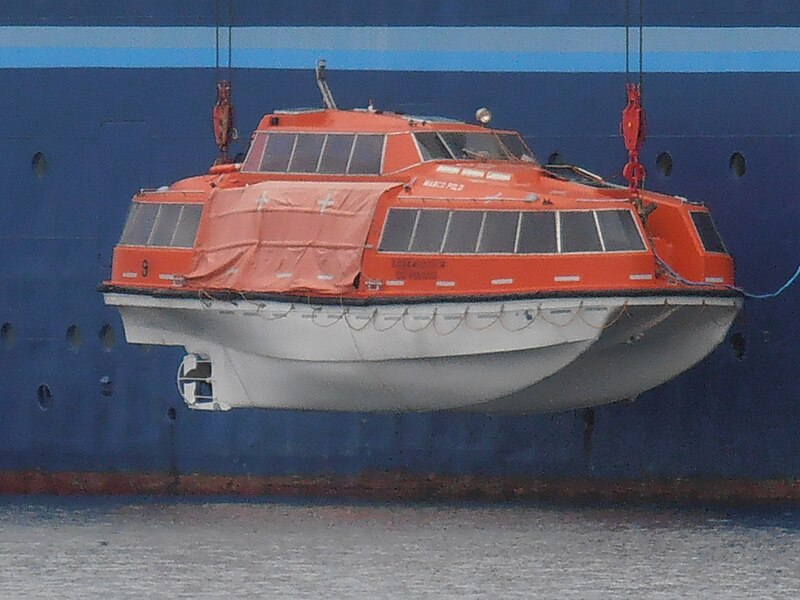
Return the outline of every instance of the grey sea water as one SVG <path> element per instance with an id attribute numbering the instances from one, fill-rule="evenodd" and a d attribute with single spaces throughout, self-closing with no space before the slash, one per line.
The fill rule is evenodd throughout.
<path id="1" fill-rule="evenodd" d="M 0 497 L 0 598 L 590 598 L 800 598 L 800 510 L 753 512 L 702 508 L 626 507 L 572 508 L 524 505 L 358 504 L 222 500 L 84 499 Z"/>

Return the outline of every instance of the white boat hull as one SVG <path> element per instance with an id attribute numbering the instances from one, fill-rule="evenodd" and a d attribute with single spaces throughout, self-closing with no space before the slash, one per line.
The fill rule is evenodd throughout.
<path id="1" fill-rule="evenodd" d="M 478 410 L 484 412 L 527 412 L 556 411 L 614 401 L 635 395 L 676 375 L 710 352 L 721 341 L 741 305 L 737 299 L 684 297 L 636 298 L 562 298 L 500 302 L 428 303 L 413 305 L 351 306 L 167 298 L 106 292 L 106 303 L 120 308 L 128 342 L 184 346 L 191 359 L 181 369 L 178 383 L 188 404 L 194 408 L 219 409 L 246 407 L 352 411 Z M 195 372 L 188 372 L 198 359 L 210 363 L 210 373 L 203 372 L 203 386 L 185 386 Z M 653 355 L 661 353 L 668 359 L 656 362 Z"/>

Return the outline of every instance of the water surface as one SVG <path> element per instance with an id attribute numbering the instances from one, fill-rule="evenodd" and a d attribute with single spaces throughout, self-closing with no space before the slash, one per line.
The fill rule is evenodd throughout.
<path id="1" fill-rule="evenodd" d="M 81 499 L 0 497 L 0 598 L 254 598 L 618 598 L 800 598 L 800 510 L 754 512 L 699 508 L 629 507 L 572 508 L 524 505 L 358 504 L 223 500 Z"/>

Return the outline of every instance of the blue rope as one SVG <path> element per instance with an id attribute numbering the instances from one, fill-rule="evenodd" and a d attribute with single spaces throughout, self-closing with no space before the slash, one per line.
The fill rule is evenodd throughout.
<path id="1" fill-rule="evenodd" d="M 740 288 L 731 285 L 730 288 L 741 293 L 748 298 L 755 299 L 765 299 L 774 298 L 778 296 L 791 286 L 800 276 L 800 265 L 798 265 L 797 269 L 793 275 L 779 288 L 775 292 L 759 294 L 755 294 L 747 292 Z"/>
<path id="2" fill-rule="evenodd" d="M 752 299 L 765 299 L 774 298 L 780 295 L 794 283 L 800 276 L 800 264 L 793 275 L 779 288 L 773 292 L 758 294 L 750 293 L 739 287 L 731 285 L 726 286 L 727 288 L 740 293 L 746 297 Z M 684 278 L 676 272 L 654 252 L 657 263 L 672 277 L 681 283 L 691 286 L 704 287 L 708 287 L 715 284 L 707 282 L 692 281 Z"/>

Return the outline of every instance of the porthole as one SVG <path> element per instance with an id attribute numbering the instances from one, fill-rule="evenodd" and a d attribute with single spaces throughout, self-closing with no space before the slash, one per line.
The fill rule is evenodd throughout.
<path id="1" fill-rule="evenodd" d="M 106 375 L 100 378 L 100 387 L 101 395 L 108 397 L 113 396 L 113 384 L 112 379 Z"/>
<path id="2" fill-rule="evenodd" d="M 673 168 L 673 161 L 671 156 L 669 152 L 662 152 L 657 155 L 656 162 L 657 170 L 662 177 L 668 177 L 671 175 Z"/>
<path id="3" fill-rule="evenodd" d="M 14 345 L 16 338 L 15 332 L 13 327 L 11 323 L 5 321 L 0 328 L 0 342 L 4 347 L 8 348 Z"/>
<path id="4" fill-rule="evenodd" d="M 731 172 L 735 177 L 740 178 L 745 174 L 746 170 L 746 161 L 744 156 L 739 152 L 735 152 L 730 156 L 729 163 L 729 167 Z"/>
<path id="5" fill-rule="evenodd" d="M 82 341 L 82 336 L 80 331 L 78 327 L 74 325 L 69 326 L 66 332 L 66 339 L 68 343 L 70 349 L 76 351 L 80 348 Z"/>
<path id="6" fill-rule="evenodd" d="M 560 153 L 556 151 L 550 154 L 547 161 L 547 164 L 552 165 L 558 165 L 563 164 L 562 159 Z"/>
<path id="7" fill-rule="evenodd" d="M 47 411 L 53 406 L 54 400 L 51 390 L 47 384 L 41 384 L 37 389 L 37 401 L 40 407 L 43 411 Z"/>
<path id="8" fill-rule="evenodd" d="M 45 156 L 42 152 L 37 152 L 33 155 L 31 164 L 33 172 L 36 177 L 40 178 L 44 176 L 47 172 L 49 168 L 47 160 Z"/>
<path id="9" fill-rule="evenodd" d="M 98 336 L 103 347 L 104 351 L 110 351 L 116 343 L 115 334 L 113 329 L 110 324 L 104 324 L 99 331 Z"/>

